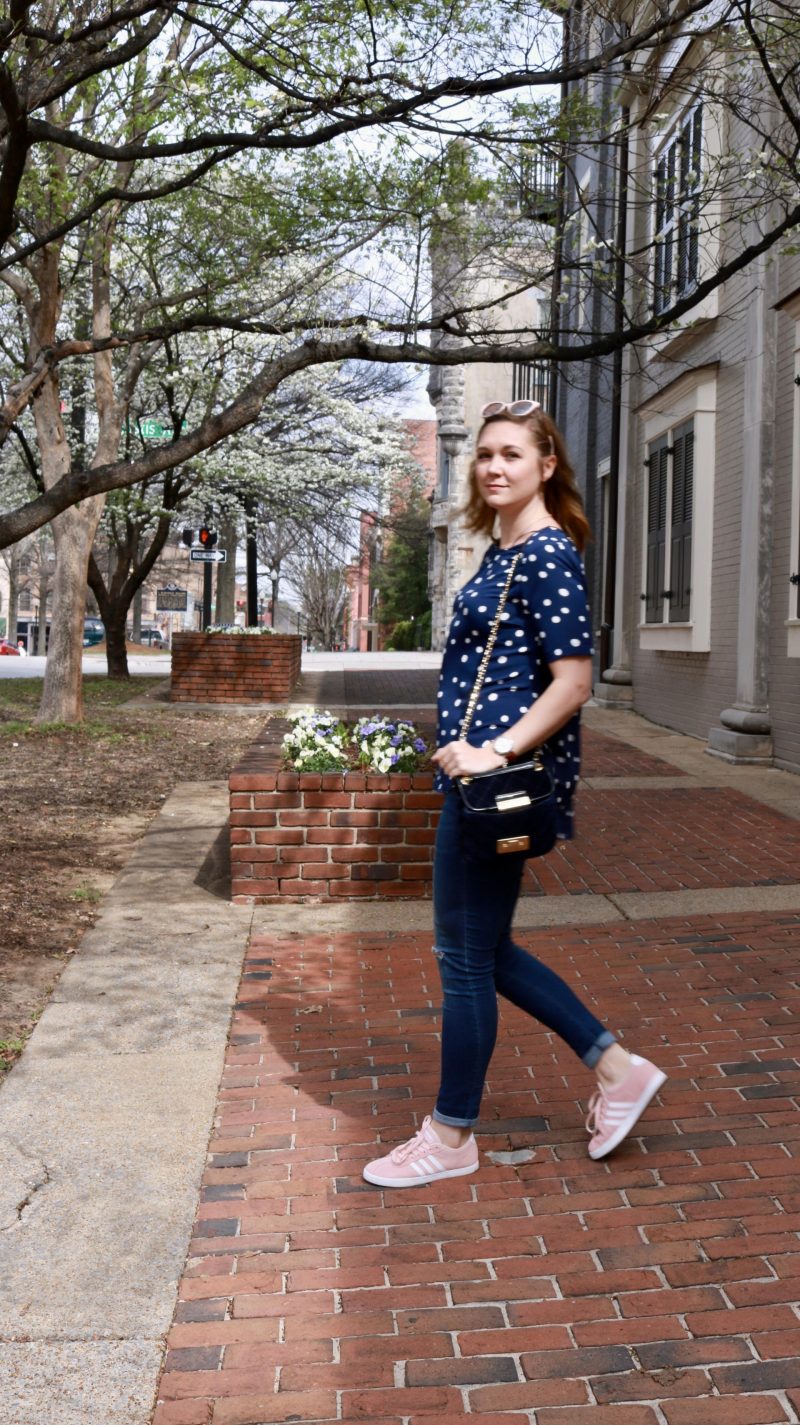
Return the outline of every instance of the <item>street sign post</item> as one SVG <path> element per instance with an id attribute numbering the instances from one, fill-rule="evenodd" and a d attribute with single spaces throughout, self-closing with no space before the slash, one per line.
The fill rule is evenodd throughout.
<path id="1" fill-rule="evenodd" d="M 225 563 L 227 560 L 227 551 L 219 549 L 196 549 L 192 548 L 190 552 L 190 560 L 194 562 L 213 563 Z"/>
<path id="2" fill-rule="evenodd" d="M 190 548 L 190 561 L 203 563 L 203 593 L 201 626 L 204 631 L 211 623 L 211 564 L 224 564 L 227 560 L 227 554 L 225 550 L 207 546 L 216 542 L 217 534 L 208 530 L 207 526 L 202 526 L 199 532 L 200 544 L 206 547 Z"/>

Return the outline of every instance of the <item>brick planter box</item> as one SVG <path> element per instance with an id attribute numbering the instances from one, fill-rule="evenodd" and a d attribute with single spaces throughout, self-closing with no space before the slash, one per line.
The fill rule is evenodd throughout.
<path id="1" fill-rule="evenodd" d="M 442 798 L 433 788 L 433 773 L 382 776 L 357 772 L 317 774 L 280 771 L 280 743 L 286 727 L 276 720 L 229 778 L 232 899 L 235 903 L 288 903 L 309 900 L 425 898 L 431 896 L 433 846 Z"/>
<path id="2" fill-rule="evenodd" d="M 283 702 L 289 697 L 300 676 L 302 639 L 295 635 L 244 635 L 192 632 L 180 632 L 173 635 L 170 700 L 178 702 L 243 703 Z"/>

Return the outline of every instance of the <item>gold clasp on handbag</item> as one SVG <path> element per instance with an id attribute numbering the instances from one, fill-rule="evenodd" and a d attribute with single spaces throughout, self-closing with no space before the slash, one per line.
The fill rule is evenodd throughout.
<path id="1" fill-rule="evenodd" d="M 497 841 L 497 855 L 506 854 L 516 852 L 522 852 L 528 850 L 530 846 L 530 838 L 526 835 L 513 837 L 502 838 Z"/>
<path id="2" fill-rule="evenodd" d="M 526 808 L 531 806 L 531 799 L 528 793 L 524 791 L 520 791 L 507 793 L 499 793 L 496 797 L 496 808 L 500 812 Z"/>

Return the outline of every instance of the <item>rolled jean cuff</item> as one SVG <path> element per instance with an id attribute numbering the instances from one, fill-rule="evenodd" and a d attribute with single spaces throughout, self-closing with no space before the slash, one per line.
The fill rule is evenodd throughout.
<path id="1" fill-rule="evenodd" d="M 607 1030 L 602 1032 L 595 1042 L 590 1048 L 582 1057 L 582 1061 L 587 1068 L 594 1068 L 605 1051 L 608 1047 L 617 1042 L 615 1035 Z"/>
<path id="2" fill-rule="evenodd" d="M 462 1128 L 472 1128 L 477 1121 L 477 1118 L 457 1118 L 444 1115 L 434 1108 L 431 1116 L 433 1121 L 441 1123 L 447 1126 Z"/>

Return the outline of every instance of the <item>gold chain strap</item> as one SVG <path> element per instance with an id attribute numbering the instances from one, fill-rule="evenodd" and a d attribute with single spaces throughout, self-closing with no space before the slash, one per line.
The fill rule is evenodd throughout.
<path id="1" fill-rule="evenodd" d="M 497 637 L 502 616 L 510 589 L 516 567 L 522 555 L 519 553 L 513 557 L 507 578 L 499 600 L 497 612 L 492 624 L 486 646 L 459 732 L 459 738 L 463 741 L 470 726 L 488 667 L 489 662 Z"/>

